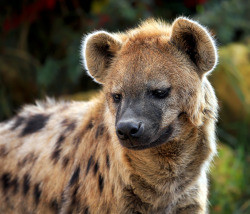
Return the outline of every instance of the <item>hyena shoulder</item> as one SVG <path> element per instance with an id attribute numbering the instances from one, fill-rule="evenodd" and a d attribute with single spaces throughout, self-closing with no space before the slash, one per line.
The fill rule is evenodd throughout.
<path id="1" fill-rule="evenodd" d="M 98 127 L 95 121 L 98 121 L 98 109 L 93 108 L 100 99 L 89 102 L 58 102 L 50 99 L 45 102 L 37 102 L 36 105 L 26 105 L 14 118 L 0 124 L 0 157 L 1 161 L 0 168 L 0 180 L 2 189 L 0 194 L 0 198 L 3 203 L 0 207 L 0 213 L 17 213 L 13 206 L 20 208 L 20 213 L 30 213 L 37 212 L 44 213 L 59 212 L 60 206 L 65 188 L 69 183 L 74 184 L 77 179 L 77 175 L 75 159 L 75 153 L 83 139 L 88 142 L 96 136 Z M 88 154 L 88 149 L 91 150 L 91 145 L 85 142 L 85 155 L 89 158 L 92 154 Z M 23 203 L 24 198 L 27 203 Z M 12 202 L 9 202 L 10 198 Z"/>

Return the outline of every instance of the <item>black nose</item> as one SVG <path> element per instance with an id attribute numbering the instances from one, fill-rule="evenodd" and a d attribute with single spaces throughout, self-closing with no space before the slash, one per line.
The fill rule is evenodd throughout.
<path id="1" fill-rule="evenodd" d="M 129 138 L 137 138 L 141 137 L 144 131 L 144 126 L 142 122 L 128 121 L 120 121 L 122 122 L 118 122 L 116 129 L 117 135 L 121 140 L 125 140 Z"/>

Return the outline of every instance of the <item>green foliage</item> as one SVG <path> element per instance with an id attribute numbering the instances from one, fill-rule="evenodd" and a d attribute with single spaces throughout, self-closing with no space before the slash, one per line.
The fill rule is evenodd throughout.
<path id="1" fill-rule="evenodd" d="M 230 44 L 220 48 L 219 54 L 220 58 L 220 62 L 217 68 L 211 77 L 212 82 L 215 88 L 218 97 L 221 110 L 218 131 L 218 136 L 220 140 L 231 147 L 223 146 L 219 146 L 219 158 L 216 159 L 215 166 L 212 171 L 211 188 L 212 189 L 210 199 L 212 207 L 211 209 L 211 213 L 216 214 L 216 213 L 225 214 L 229 213 L 238 214 L 245 214 L 250 212 L 250 141 L 250 86 L 249 88 L 250 78 L 249 74 L 250 70 L 250 46 L 249 42 L 244 44 Z"/>
<path id="2" fill-rule="evenodd" d="M 55 81 L 56 77 L 57 76 L 59 71 L 60 63 L 59 63 L 55 60 L 51 58 L 47 58 L 43 66 L 38 69 L 37 81 L 40 86 L 44 88 L 51 86 L 51 84 Z"/>
<path id="3" fill-rule="evenodd" d="M 249 188 L 245 179 L 244 166 L 243 157 L 240 150 L 234 151 L 229 147 L 220 143 L 218 150 L 218 157 L 215 158 L 214 164 L 211 170 L 211 189 L 210 193 L 211 213 L 215 213 L 226 214 L 230 213 L 234 214 L 239 213 L 244 214 L 249 213 L 250 209 L 250 201 L 246 198 L 245 191 Z M 245 200 L 241 199 L 245 198 Z"/>
<path id="4" fill-rule="evenodd" d="M 250 8 L 250 4 L 249 0 L 213 0 L 208 2 L 205 6 L 201 13 L 196 16 L 196 17 L 200 22 L 214 30 L 217 38 L 218 38 L 219 44 L 224 44 L 228 43 L 232 41 L 238 41 L 246 37 L 250 34 L 250 26 L 249 24 L 250 16 L 249 12 Z"/>
<path id="5" fill-rule="evenodd" d="M 64 59 L 60 59 L 49 57 L 47 57 L 44 64 L 38 68 L 37 73 L 37 83 L 39 87 L 39 88 L 44 90 L 44 93 L 47 93 L 49 89 L 56 92 L 60 91 L 54 87 L 59 84 L 63 84 L 65 86 L 72 87 L 72 86 L 77 84 L 80 78 L 83 74 L 83 70 L 81 65 L 80 58 L 79 54 L 78 54 L 80 45 L 80 41 L 72 41 L 68 48 L 67 48 Z"/>

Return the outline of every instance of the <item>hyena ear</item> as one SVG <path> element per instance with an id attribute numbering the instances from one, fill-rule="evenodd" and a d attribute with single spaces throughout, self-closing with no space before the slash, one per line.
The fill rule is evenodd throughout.
<path id="1" fill-rule="evenodd" d="M 217 63 L 217 51 L 215 43 L 213 39 L 206 29 L 195 21 L 190 20 L 186 18 L 181 17 L 176 19 L 172 25 L 171 42 L 190 57 L 191 61 L 198 67 L 199 76 L 202 77 L 203 74 L 209 72 L 213 70 Z"/>
<path id="2" fill-rule="evenodd" d="M 118 51 L 119 51 L 121 46 L 121 42 L 111 34 L 108 33 L 104 31 L 97 31 L 97 32 L 87 35 L 83 40 L 83 41 L 81 49 L 81 54 L 83 61 L 85 67 L 88 72 L 88 73 L 95 81 L 102 84 L 107 74 L 108 67 L 109 67 L 113 57 L 114 57 L 117 52 Z"/>

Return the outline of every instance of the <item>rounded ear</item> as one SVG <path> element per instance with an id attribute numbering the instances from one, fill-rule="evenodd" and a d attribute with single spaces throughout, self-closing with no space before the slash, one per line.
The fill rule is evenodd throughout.
<path id="1" fill-rule="evenodd" d="M 215 67 L 217 63 L 217 51 L 215 43 L 213 39 L 206 29 L 206 28 L 202 26 L 198 23 L 189 19 L 181 17 L 181 18 L 176 19 L 172 25 L 172 32 L 170 40 L 178 49 L 184 52 L 189 56 L 191 61 L 198 67 L 199 74 L 200 78 L 204 73 L 211 72 Z"/>
<path id="2" fill-rule="evenodd" d="M 88 73 L 95 81 L 99 83 L 103 83 L 104 80 L 106 75 L 107 75 L 107 71 L 111 63 L 112 59 L 120 49 L 121 45 L 121 43 L 115 36 L 104 31 L 97 31 L 86 36 L 83 40 L 81 50 L 81 54 L 83 61 L 85 67 Z"/>

